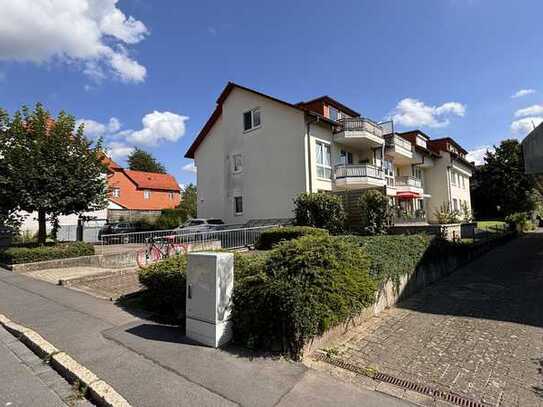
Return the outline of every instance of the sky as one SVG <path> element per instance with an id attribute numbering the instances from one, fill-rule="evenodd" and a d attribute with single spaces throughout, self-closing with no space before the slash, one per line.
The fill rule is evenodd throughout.
<path id="1" fill-rule="evenodd" d="M 294 103 L 327 94 L 376 121 L 393 118 L 397 130 L 421 129 L 433 138 L 451 136 L 472 153 L 471 158 L 480 160 L 485 150 L 505 138 L 522 138 L 543 120 L 542 48 L 543 28 L 539 21 L 543 11 L 542 0 L 345 0 L 340 3 L 316 0 L 250 2 L 246 1 L 106 0 L 0 0 L 0 107 L 12 113 L 22 106 L 41 102 L 54 116 L 64 109 L 85 125 L 89 138 L 102 137 L 110 153 L 122 166 L 133 147 L 141 147 L 156 156 L 182 185 L 195 181 L 195 166 L 183 156 L 216 105 L 216 99 L 229 80 Z"/>

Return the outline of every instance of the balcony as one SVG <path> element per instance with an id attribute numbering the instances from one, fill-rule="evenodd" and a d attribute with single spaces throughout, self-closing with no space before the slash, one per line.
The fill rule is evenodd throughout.
<path id="1" fill-rule="evenodd" d="M 395 178 L 395 184 L 397 192 L 397 196 L 403 195 L 406 197 L 416 197 L 417 195 L 422 196 L 423 193 L 422 180 L 418 178 L 410 176 L 399 176 Z"/>
<path id="2" fill-rule="evenodd" d="M 412 146 L 410 142 L 395 134 L 390 134 L 385 137 L 386 143 L 386 153 L 394 158 L 394 162 L 398 165 L 405 165 L 411 163 L 413 156 L 413 150 Z"/>
<path id="3" fill-rule="evenodd" d="M 334 140 L 339 143 L 357 148 L 375 148 L 383 145 L 385 141 L 383 134 L 383 129 L 376 123 L 369 119 L 363 118 L 346 118 L 338 120 L 340 127 L 336 132 Z"/>
<path id="4" fill-rule="evenodd" d="M 335 178 L 334 187 L 338 190 L 342 190 L 351 188 L 354 189 L 361 189 L 377 187 L 383 187 L 386 183 L 383 170 L 373 165 L 367 164 L 361 164 L 359 165 L 339 165 L 335 167 L 334 172 Z"/>

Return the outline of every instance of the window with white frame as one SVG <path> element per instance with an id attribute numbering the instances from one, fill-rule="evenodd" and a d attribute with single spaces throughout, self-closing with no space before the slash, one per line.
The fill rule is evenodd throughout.
<path id="1" fill-rule="evenodd" d="M 341 150 L 340 155 L 342 164 L 351 165 L 353 164 L 353 154 L 350 152 L 343 150 Z"/>
<path id="2" fill-rule="evenodd" d="M 112 197 L 117 198 L 121 197 L 120 196 L 120 188 L 118 187 L 114 187 L 112 190 Z"/>
<path id="3" fill-rule="evenodd" d="M 243 116 L 243 125 L 244 131 L 246 131 L 251 130 L 260 126 L 261 124 L 261 117 L 260 108 L 256 108 L 251 110 L 244 113 Z"/>
<path id="4" fill-rule="evenodd" d="M 233 171 L 234 173 L 238 173 L 242 171 L 243 167 L 243 163 L 242 156 L 241 154 L 234 154 L 232 157 L 232 163 Z"/>
<path id="5" fill-rule="evenodd" d="M 330 145 L 322 142 L 316 142 L 316 161 L 317 175 L 319 178 L 323 178 L 330 179 L 332 174 L 331 170 L 331 154 Z"/>
<path id="6" fill-rule="evenodd" d="M 455 186 L 457 185 L 456 180 L 456 174 L 455 172 L 451 172 L 451 183 L 454 187 Z"/>
<path id="7" fill-rule="evenodd" d="M 461 179 L 462 189 L 466 189 L 465 179 L 466 177 L 462 175 L 461 174 Z"/>
<path id="8" fill-rule="evenodd" d="M 459 211 L 458 201 L 457 199 L 453 199 L 453 210 L 457 211 L 458 209 Z"/>
<path id="9" fill-rule="evenodd" d="M 173 192 L 169 192 L 168 196 L 169 194 L 169 199 L 172 200 L 173 200 L 174 196 L 174 193 Z"/>
<path id="10" fill-rule="evenodd" d="M 151 191 L 149 190 L 144 190 L 144 199 L 150 199 L 151 195 Z"/>
<path id="11" fill-rule="evenodd" d="M 243 199 L 241 196 L 238 196 L 234 197 L 234 214 L 237 215 L 241 215 L 243 212 Z"/>

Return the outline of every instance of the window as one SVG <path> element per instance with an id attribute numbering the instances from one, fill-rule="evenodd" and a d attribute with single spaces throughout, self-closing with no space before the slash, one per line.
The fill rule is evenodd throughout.
<path id="1" fill-rule="evenodd" d="M 172 200 L 173 200 L 174 195 L 173 192 L 169 192 L 168 196 L 169 194 L 169 199 Z"/>
<path id="2" fill-rule="evenodd" d="M 240 154 L 234 154 L 232 157 L 233 171 L 234 173 L 238 173 L 242 171 L 242 155 Z"/>
<path id="3" fill-rule="evenodd" d="M 423 174 L 421 168 L 418 167 L 414 167 L 413 170 L 413 176 L 418 179 L 422 180 L 423 176 Z"/>
<path id="4" fill-rule="evenodd" d="M 335 108 L 331 106 L 329 106 L 329 118 L 334 121 L 339 119 L 339 111 Z"/>
<path id="5" fill-rule="evenodd" d="M 463 176 L 461 176 L 462 189 L 466 189 L 465 181 L 465 177 Z"/>
<path id="6" fill-rule="evenodd" d="M 458 202 L 458 200 L 457 199 L 453 199 L 453 210 L 455 210 L 455 211 L 459 209 Z"/>
<path id="7" fill-rule="evenodd" d="M 451 184 L 454 186 L 456 186 L 456 174 L 455 172 L 451 172 Z"/>
<path id="8" fill-rule="evenodd" d="M 256 108 L 243 114 L 243 119 L 244 131 L 246 131 L 259 127 L 261 124 L 261 120 L 260 109 Z"/>
<path id="9" fill-rule="evenodd" d="M 331 179 L 331 158 L 330 145 L 320 142 L 316 142 L 316 157 L 317 177 L 322 178 Z"/>
<path id="10" fill-rule="evenodd" d="M 236 196 L 238 197 L 234 197 L 234 213 L 235 215 L 239 215 L 243 213 L 243 200 L 241 196 Z"/>
<path id="11" fill-rule="evenodd" d="M 342 164 L 352 165 L 353 163 L 353 154 L 344 150 L 341 150 L 340 155 Z"/>
<path id="12" fill-rule="evenodd" d="M 120 188 L 116 187 L 115 186 L 112 190 L 112 197 L 117 198 L 121 197 L 120 196 Z"/>
<path id="13" fill-rule="evenodd" d="M 150 199 L 151 195 L 151 191 L 149 190 L 144 190 L 144 199 Z"/>

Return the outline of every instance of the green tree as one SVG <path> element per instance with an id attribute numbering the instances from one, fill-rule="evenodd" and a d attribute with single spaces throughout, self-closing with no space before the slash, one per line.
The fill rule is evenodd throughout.
<path id="1" fill-rule="evenodd" d="M 84 129 L 82 125 L 76 130 L 74 117 L 62 112 L 54 120 L 41 104 L 37 104 L 32 112 L 25 107 L 15 113 L 11 119 L 4 110 L 0 115 L 0 175 L 1 191 L 10 195 L 10 201 L 7 205 L 0 196 L 4 213 L 15 209 L 38 213 L 39 228 L 38 233 L 38 242 L 44 244 L 46 237 L 46 222 L 48 217 L 55 225 L 59 215 L 75 214 L 100 208 L 105 205 L 107 188 L 104 174 L 106 170 L 101 162 L 101 140 L 94 145 L 84 136 Z"/>
<path id="2" fill-rule="evenodd" d="M 361 211 L 361 221 L 364 232 L 371 235 L 385 234 L 390 218 L 390 208 L 388 200 L 385 194 L 377 190 L 369 190 L 362 194 L 359 204 Z"/>
<path id="3" fill-rule="evenodd" d="M 294 200 L 295 208 L 295 224 L 299 226 L 310 226 L 325 229 L 334 234 L 339 234 L 344 231 L 346 218 L 346 214 L 342 204 L 341 198 L 330 193 L 322 192 L 316 193 L 302 193 Z"/>
<path id="4" fill-rule="evenodd" d="M 521 144 L 517 140 L 510 139 L 502 141 L 496 148 L 494 152 L 487 152 L 484 164 L 475 170 L 471 185 L 472 206 L 478 218 L 504 218 L 509 215 L 518 212 L 531 211 L 535 209 L 534 199 L 530 199 L 536 186 L 535 180 L 533 176 L 525 174 Z"/>
<path id="5" fill-rule="evenodd" d="M 181 195 L 181 201 L 178 207 L 183 213 L 184 221 L 191 218 L 195 218 L 197 215 L 197 190 L 196 186 L 190 183 L 184 189 Z"/>
<path id="6" fill-rule="evenodd" d="M 162 173 L 166 173 L 165 167 L 156 159 L 149 153 L 141 149 L 137 148 L 128 156 L 128 161 L 129 169 L 134 170 L 148 172 Z"/>

